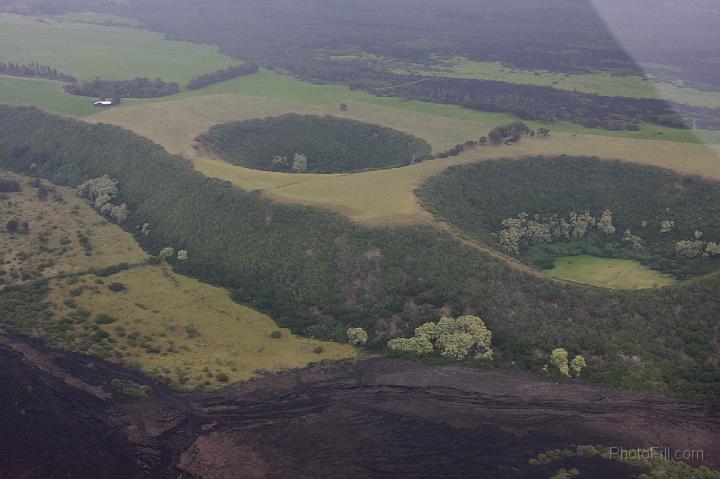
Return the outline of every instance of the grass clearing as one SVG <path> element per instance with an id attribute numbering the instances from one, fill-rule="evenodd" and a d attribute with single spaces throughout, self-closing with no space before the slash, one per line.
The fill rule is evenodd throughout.
<path id="1" fill-rule="evenodd" d="M 110 80 L 120 80 L 143 76 L 151 78 L 161 77 L 166 81 L 175 81 L 183 85 L 193 77 L 238 63 L 219 53 L 217 47 L 177 41 L 167 41 L 162 34 L 139 29 L 119 26 L 106 26 L 60 18 L 44 18 L 5 14 L 0 16 L 0 60 L 7 62 L 29 63 L 36 62 L 56 68 L 81 80 L 88 80 L 97 77 Z"/>
<path id="2" fill-rule="evenodd" d="M 618 289 L 644 289 L 668 286 L 678 283 L 673 278 L 648 268 L 635 261 L 622 259 L 613 259 L 582 255 L 580 256 L 569 256 L 558 258 L 555 262 L 555 268 L 543 271 L 549 276 L 566 281 L 591 285 L 605 288 Z"/>
<path id="3" fill-rule="evenodd" d="M 355 358 L 356 352 L 352 346 L 297 337 L 276 325 L 270 317 L 233 302 L 227 291 L 175 273 L 166 264 L 133 268 L 102 279 L 89 275 L 72 284 L 59 280 L 52 283 L 51 299 L 55 307 L 55 321 L 81 308 L 92 313 L 85 324 L 98 325 L 106 339 L 102 344 L 92 344 L 93 352 L 135 366 L 152 375 L 185 389 L 215 389 L 231 383 L 249 379 L 259 372 L 302 367 L 314 362 Z M 107 287 L 112 283 L 121 283 L 125 289 L 117 293 Z M 279 338 L 270 337 L 274 331 L 282 331 Z M 64 303 L 73 300 L 74 308 L 68 308 Z M 75 295 L 79 287 L 83 291 Z"/>
<path id="4" fill-rule="evenodd" d="M 97 112 L 90 99 L 65 93 L 63 89 L 64 83 L 55 81 L 40 79 L 31 79 L 12 77 L 0 75 L 0 104 L 35 106 L 44 110 L 59 113 L 76 116 L 84 116 Z"/>
<path id="5" fill-rule="evenodd" d="M 41 200 L 38 196 L 38 189 L 29 185 L 30 178 L 0 171 L 0 177 L 17 179 L 22 185 L 22 191 L 18 193 L 4 193 L 0 202 L 0 257 L 4 262 L 0 269 L 6 272 L 0 278 L 8 284 L 21 284 L 43 277 L 53 276 L 61 272 L 72 273 L 86 271 L 92 268 L 102 268 L 122 263 L 137 263 L 146 260 L 147 256 L 128 233 L 99 215 L 69 189 L 43 183 L 50 190 L 47 199 Z M 15 218 L 20 222 L 29 222 L 29 233 L 11 233 L 6 230 L 7 222 Z M 82 242 L 86 241 L 87 247 L 83 247 Z M 14 277 L 13 270 L 20 276 Z"/>

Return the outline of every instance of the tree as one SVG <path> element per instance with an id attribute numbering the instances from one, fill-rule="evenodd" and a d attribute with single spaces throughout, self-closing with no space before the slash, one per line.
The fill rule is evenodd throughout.
<path id="1" fill-rule="evenodd" d="M 6 226 L 6 230 L 11 233 L 15 233 L 18 232 L 20 224 L 19 223 L 17 219 L 12 219 L 7 222 Z"/>
<path id="2" fill-rule="evenodd" d="M 674 221 L 670 220 L 663 220 L 661 223 L 660 233 L 667 233 L 671 232 L 675 225 Z"/>
<path id="3" fill-rule="evenodd" d="M 478 316 L 461 316 L 457 318 L 442 317 L 437 323 L 431 322 L 426 323 L 416 328 L 414 337 L 408 339 L 402 338 L 396 338 L 388 341 L 388 348 L 396 350 L 414 352 L 419 355 L 427 354 L 438 348 L 442 356 L 457 360 L 462 360 L 470 356 L 476 359 L 491 359 L 493 355 L 491 346 L 492 334 Z"/>
<path id="4" fill-rule="evenodd" d="M 307 157 L 303 154 L 296 153 L 293 158 L 292 171 L 295 172 L 303 172 L 307 171 L 308 161 Z"/>
<path id="5" fill-rule="evenodd" d="M 434 348 L 432 343 L 425 338 L 417 337 L 413 337 L 411 338 L 394 338 L 387 342 L 388 348 L 397 351 L 414 353 L 418 355 L 423 355 L 431 353 Z"/>
<path id="6" fill-rule="evenodd" d="M 170 247 L 164 247 L 159 253 L 158 257 L 162 260 L 166 260 L 174 256 L 175 252 L 174 248 Z"/>
<path id="7" fill-rule="evenodd" d="M 179 250 L 177 253 L 177 260 L 180 261 L 187 261 L 189 258 L 189 254 L 187 250 Z"/>
<path id="8" fill-rule="evenodd" d="M 584 357 L 580 355 L 576 355 L 573 359 L 570 364 L 571 369 L 575 375 L 575 377 L 580 377 L 581 372 L 583 368 L 587 367 Z"/>
<path id="9" fill-rule="evenodd" d="M 368 338 L 367 332 L 362 328 L 349 328 L 347 331 L 347 335 L 349 344 L 356 346 L 364 344 L 367 342 Z"/>
<path id="10" fill-rule="evenodd" d="M 704 241 L 683 240 L 675 243 L 675 251 L 677 255 L 688 258 L 694 258 L 700 256 L 704 252 L 706 247 Z"/>
<path id="11" fill-rule="evenodd" d="M 546 138 L 550 136 L 550 130 L 543 127 L 541 127 L 537 129 L 537 136 L 544 138 Z"/>
<path id="12" fill-rule="evenodd" d="M 633 234 L 630 229 L 626 229 L 624 233 L 622 240 L 623 242 L 628 243 L 631 248 L 635 250 L 641 250 L 643 247 L 643 240 L 638 236 Z"/>
<path id="13" fill-rule="evenodd" d="M 720 256 L 720 243 L 708 242 L 710 243 L 707 243 L 704 255 L 707 257 L 711 257 Z"/>
<path id="14" fill-rule="evenodd" d="M 287 157 L 279 155 L 275 155 L 273 158 L 271 163 L 274 168 L 282 170 L 287 170 L 288 166 L 288 161 Z"/>
<path id="15" fill-rule="evenodd" d="M 616 229 L 613 225 L 613 215 L 611 210 L 606 209 L 601 216 L 600 220 L 598 221 L 597 226 L 598 230 L 606 234 L 611 235 L 615 235 Z"/>
<path id="16" fill-rule="evenodd" d="M 559 372 L 564 376 L 570 377 L 568 362 L 568 353 L 565 349 L 561 348 L 556 348 L 552 350 L 550 360 L 553 365 L 558 368 Z"/>
<path id="17" fill-rule="evenodd" d="M 141 230 L 141 233 L 145 236 L 149 235 L 150 231 L 150 223 L 144 223 Z"/>
<path id="18" fill-rule="evenodd" d="M 109 214 L 110 217 L 118 224 L 124 223 L 127 219 L 128 215 L 128 209 L 126 203 L 122 203 L 120 206 L 116 205 L 111 207 Z"/>

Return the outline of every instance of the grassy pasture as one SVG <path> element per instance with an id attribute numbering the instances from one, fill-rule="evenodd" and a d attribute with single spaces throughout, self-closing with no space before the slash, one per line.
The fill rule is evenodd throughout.
<path id="1" fill-rule="evenodd" d="M 96 109 L 88 98 L 68 94 L 63 91 L 64 83 L 48 80 L 19 78 L 0 75 L 0 103 L 16 105 L 32 105 L 47 111 L 77 116 L 83 116 L 96 113 Z"/>
<path id="2" fill-rule="evenodd" d="M 0 205 L 0 257 L 5 263 L 0 268 L 8 273 L 13 271 L 30 273 L 36 280 L 39 275 L 47 277 L 63 272 L 71 273 L 85 271 L 91 268 L 101 268 L 124 262 L 135 263 L 143 261 L 148 257 L 135 242 L 132 236 L 96 213 L 92 208 L 67 189 L 55 186 L 46 200 L 38 199 L 37 190 L 28 184 L 29 178 L 0 171 L 0 177 L 18 179 L 24 189 L 18 193 L 5 193 Z M 6 232 L 5 225 L 12 218 L 29 222 L 30 232 L 26 234 Z M 89 241 L 91 255 L 85 255 L 85 249 L 81 246 L 78 232 L 87 237 Z M 14 278 L 6 273 L 3 278 L 7 283 L 16 284 L 26 283 L 32 279 Z"/>
<path id="3" fill-rule="evenodd" d="M 467 152 L 458 157 L 425 162 L 414 166 L 350 174 L 295 174 L 258 171 L 229 164 L 192 149 L 192 139 L 215 123 L 282 114 L 287 112 L 342 115 L 407 132 L 426 140 L 436 149 L 445 148 L 464 140 L 485 135 L 493 125 L 472 119 L 462 119 L 350 101 L 348 113 L 340 113 L 336 102 L 316 106 L 300 102 L 227 94 L 185 98 L 117 108 L 89 117 L 88 121 L 112 123 L 128 128 L 155 141 L 173 153 L 183 154 L 192 159 L 197 169 L 208 176 L 221 178 L 247 190 L 263 190 L 264 194 L 278 200 L 323 206 L 347 215 L 353 219 L 373 224 L 427 222 L 428 216 L 416 201 L 413 191 L 423 180 L 440 172 L 449 166 L 500 157 L 518 157 L 537 154 L 554 155 L 594 155 L 605 158 L 615 158 L 666 167 L 682 172 L 720 179 L 720 146 L 563 133 L 553 133 L 550 139 L 527 139 L 514 146 L 490 146 Z"/>
<path id="4" fill-rule="evenodd" d="M 570 256 L 558 258 L 555 262 L 555 268 L 543 271 L 549 276 L 562 280 L 615 289 L 643 289 L 670 286 L 678 282 L 670 277 L 648 268 L 635 261 L 622 259 L 602 258 L 582 255 L 580 256 Z"/>
<path id="5" fill-rule="evenodd" d="M 336 112 L 338 103 L 350 101 L 400 110 L 397 114 L 406 114 L 412 116 L 416 113 L 422 113 L 444 118 L 474 122 L 494 126 L 516 120 L 513 116 L 503 113 L 495 113 L 472 110 L 453 105 L 447 105 L 388 97 L 379 97 L 360 91 L 337 85 L 317 85 L 262 69 L 259 73 L 212 85 L 206 88 L 191 92 L 185 92 L 171 97 L 146 100 L 127 100 L 124 105 L 133 105 L 182 100 L 192 97 L 220 94 L 232 94 L 270 99 L 314 106 L 324 106 Z M 621 132 L 587 128 L 573 123 L 560 122 L 549 125 L 537 122 L 526 122 L 533 127 L 545 126 L 555 131 L 582 134 L 590 134 L 623 138 L 652 139 L 693 143 L 720 143 L 720 132 L 703 130 L 680 130 L 649 124 L 641 124 L 640 130 L 635 132 Z M 213 107 L 208 106 L 204 112 L 212 114 Z"/>
<path id="6" fill-rule="evenodd" d="M 41 18 L 6 14 L 0 16 L 0 60 L 24 63 L 36 62 L 54 67 L 81 80 L 87 80 L 96 77 L 114 80 L 130 79 L 138 76 L 161 77 L 166 81 L 176 81 L 182 85 L 195 76 L 229 66 L 237 62 L 219 53 L 217 47 L 183 42 L 166 40 L 162 34 L 133 28 L 117 26 L 110 27 L 62 18 Z"/>
<path id="7" fill-rule="evenodd" d="M 276 325 L 268 316 L 233 302 L 227 291 L 175 273 L 166 265 L 135 267 L 100 280 L 92 275 L 83 276 L 79 282 L 54 281 L 51 295 L 56 320 L 73 312 L 63 303 L 71 299 L 77 307 L 92 312 L 90 323 L 100 314 L 110 316 L 115 322 L 99 325 L 112 339 L 110 357 L 138 367 L 155 376 L 172 380 L 174 384 L 186 389 L 200 386 L 207 389 L 215 389 L 225 384 L 249 379 L 258 372 L 303 367 L 313 362 L 354 358 L 356 353 L 351 346 L 297 337 Z M 113 282 L 122 283 L 126 290 L 114 293 L 107 286 Z M 281 331 L 281 338 L 271 338 L 272 331 Z M 81 295 L 72 296 L 71 291 L 82 287 Z"/>

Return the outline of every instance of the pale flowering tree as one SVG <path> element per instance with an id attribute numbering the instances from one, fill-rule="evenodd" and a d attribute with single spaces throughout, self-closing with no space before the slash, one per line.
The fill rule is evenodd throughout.
<path id="1" fill-rule="evenodd" d="M 564 376 L 570 377 L 568 361 L 568 352 L 563 348 L 554 348 L 551 353 L 550 360 L 551 364 L 558 368 L 559 372 Z"/>
<path id="2" fill-rule="evenodd" d="M 159 253 L 158 257 L 162 260 L 167 260 L 172 257 L 174 256 L 175 252 L 174 248 L 170 247 L 164 247 Z"/>
<path id="3" fill-rule="evenodd" d="M 575 376 L 579 378 L 581 374 L 583 368 L 587 367 L 584 357 L 580 355 L 576 355 L 570 363 L 570 368 L 573 372 Z"/>
<path id="4" fill-rule="evenodd" d="M 613 223 L 613 215 L 612 210 L 606 209 L 597 223 L 597 227 L 600 232 L 610 235 L 615 235 L 616 229 Z"/>
<path id="5" fill-rule="evenodd" d="M 187 250 L 179 250 L 177 253 L 177 260 L 180 261 L 187 261 L 189 258 L 189 254 Z"/>
<path id="6" fill-rule="evenodd" d="M 492 359 L 492 349 L 491 344 L 492 334 L 478 316 L 461 316 L 457 318 L 442 317 L 437 323 L 429 322 L 418 327 L 415 331 L 415 336 L 411 338 L 396 338 L 389 341 L 387 345 L 390 349 L 409 352 L 414 352 L 419 355 L 428 354 L 437 349 L 443 356 L 457 360 L 462 360 L 470 356 L 476 359 Z"/>
<path id="7" fill-rule="evenodd" d="M 356 346 L 361 345 L 366 343 L 368 339 L 368 335 L 366 331 L 362 328 L 349 328 L 347 331 L 347 335 L 349 344 Z"/>

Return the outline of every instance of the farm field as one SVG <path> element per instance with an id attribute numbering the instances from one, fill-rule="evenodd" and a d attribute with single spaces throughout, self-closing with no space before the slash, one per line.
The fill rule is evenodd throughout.
<path id="1" fill-rule="evenodd" d="M 100 324 L 100 329 L 112 337 L 111 348 L 94 351 L 131 365 L 184 389 L 200 388 L 211 389 L 252 378 L 256 373 L 303 367 L 313 362 L 355 358 L 355 351 L 351 346 L 297 337 L 274 323 L 270 317 L 232 301 L 227 291 L 175 273 L 166 264 L 132 268 L 102 279 L 89 275 L 81 277 L 79 281 L 53 281 L 50 298 L 55 306 L 54 315 L 55 321 L 79 309 L 92 312 L 92 320 L 99 314 L 110 316 L 108 324 Z M 107 287 L 113 283 L 123 284 L 124 291 L 114 292 Z M 280 331 L 280 338 L 270 337 L 274 331 Z"/>
<path id="2" fill-rule="evenodd" d="M 418 204 L 413 191 L 423 180 L 440 172 L 449 166 L 500 157 L 518 157 L 537 154 L 550 155 L 595 155 L 600 157 L 621 159 L 671 168 L 677 171 L 720 179 L 720 146 L 630 139 L 566 133 L 553 133 L 550 139 L 526 139 L 514 146 L 490 146 L 468 151 L 455 158 L 429 161 L 406 167 L 349 174 L 297 174 L 259 171 L 232 165 L 192 148 L 193 139 L 216 123 L 293 112 L 307 114 L 332 114 L 378 124 L 412 134 L 429 142 L 436 150 L 487 134 L 493 125 L 476 120 L 455 118 L 348 101 L 349 111 L 341 114 L 336 103 L 314 106 L 299 102 L 225 94 L 193 97 L 118 108 L 88 117 L 86 121 L 116 124 L 132 130 L 155 141 L 172 153 L 183 154 L 192 160 L 198 170 L 208 176 L 225 179 L 247 190 L 263 190 L 264 194 L 278 200 L 323 206 L 344 214 L 355 220 L 373 224 L 407 224 L 427 221 L 429 216 Z"/>
<path id="3" fill-rule="evenodd" d="M 646 289 L 673 285 L 677 283 L 674 279 L 646 267 L 635 261 L 622 259 L 602 258 L 582 255 L 580 256 L 570 256 L 558 258 L 555 262 L 555 268 L 543 271 L 548 276 L 566 281 L 588 284 L 605 288 L 620 289 Z"/>
<path id="4" fill-rule="evenodd" d="M 8 284 L 21 284 L 41 277 L 49 277 L 62 273 L 78 273 L 94 268 L 102 268 L 122 263 L 139 263 L 149 258 L 129 234 L 125 233 L 117 226 L 99 215 L 89 206 L 68 189 L 51 185 L 43 180 L 43 188 L 49 189 L 47 198 L 41 199 L 38 193 L 39 189 L 30 185 L 30 178 L 0 171 L 0 177 L 16 179 L 21 183 L 22 192 L 1 194 L 0 209 L 0 258 L 4 263 L 0 267 L 5 273 L 0 278 Z M 4 226 L 12 219 L 17 219 L 19 223 L 28 222 L 29 232 L 9 233 Z M 14 277 L 13 271 L 20 276 Z"/>
<path id="5" fill-rule="evenodd" d="M 81 80 L 89 80 L 97 77 L 110 80 L 120 80 L 143 76 L 151 78 L 160 77 L 167 81 L 175 81 L 183 85 L 192 77 L 239 63 L 219 53 L 217 47 L 176 41 L 167 41 L 162 34 L 139 29 L 119 26 L 106 26 L 60 18 L 43 18 L 4 14 L 0 18 L 0 42 L 2 49 L 0 61 L 24 63 L 36 62 L 56 68 Z"/>

